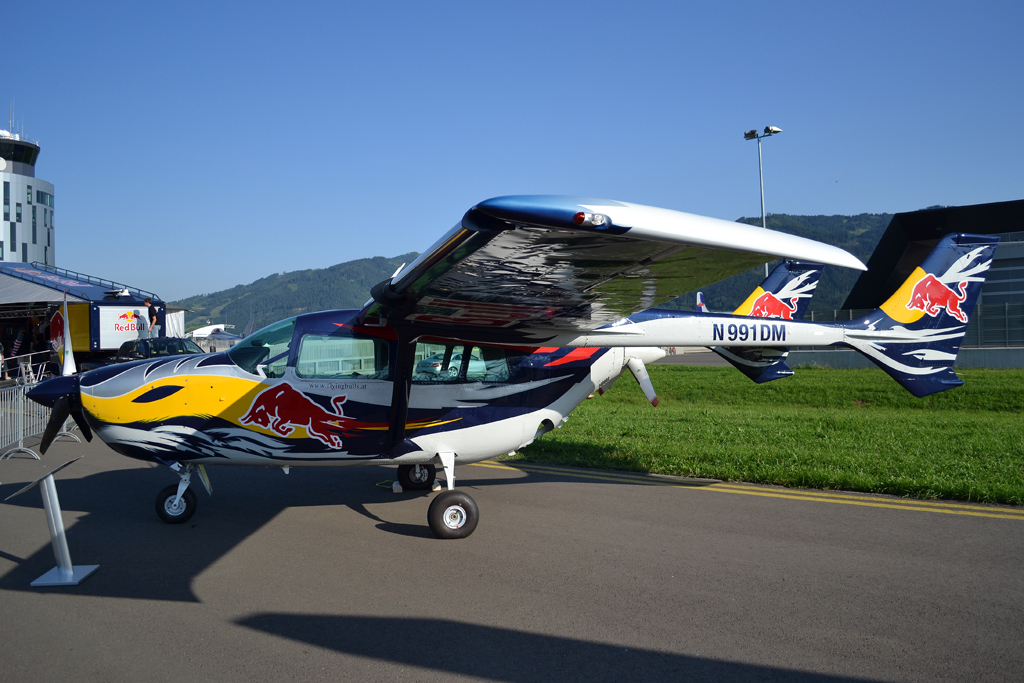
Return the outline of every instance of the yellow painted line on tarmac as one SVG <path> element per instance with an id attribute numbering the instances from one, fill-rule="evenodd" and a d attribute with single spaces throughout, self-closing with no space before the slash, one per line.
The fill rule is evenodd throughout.
<path id="1" fill-rule="evenodd" d="M 665 486 L 680 488 L 690 488 L 710 485 L 714 482 L 696 482 L 692 484 L 682 483 L 672 480 L 660 480 L 644 475 L 631 475 L 627 473 L 618 473 L 614 471 L 598 470 L 570 470 L 548 467 L 538 467 L 530 464 L 511 466 L 502 465 L 489 461 L 476 463 L 472 465 L 519 472 L 530 472 L 570 476 L 574 478 L 644 485 Z"/>
<path id="2" fill-rule="evenodd" d="M 795 500 L 840 504 L 888 509 L 895 509 L 948 514 L 1006 519 L 1024 520 L 1024 517 L 1009 510 L 1005 513 L 999 508 L 984 508 L 992 512 L 979 512 L 974 508 L 961 507 L 954 504 L 941 507 L 920 505 L 910 501 L 894 500 L 887 503 L 877 502 L 877 499 L 871 500 L 862 500 L 851 497 L 845 498 L 834 496 L 795 495 L 788 493 L 781 493 L 753 487 L 746 488 L 724 487 L 720 485 L 714 485 L 701 489 L 720 492 Z"/>
<path id="3" fill-rule="evenodd" d="M 934 508 L 938 510 L 944 509 L 967 510 L 1013 517 L 1024 519 L 1024 509 L 1006 508 L 999 508 L 966 503 L 883 497 L 877 495 L 852 493 L 833 491 L 821 491 L 794 489 L 781 490 L 773 488 L 767 490 L 782 495 L 801 497 L 834 499 L 842 501 L 853 499 L 856 503 L 869 502 L 877 502 L 881 504 L 890 505 Z M 751 489 L 762 491 L 766 489 L 749 485 L 723 483 L 713 485 L 716 490 L 727 490 L 738 493 L 746 493 Z"/>
<path id="4" fill-rule="evenodd" d="M 850 493 L 771 488 L 720 482 L 699 482 L 688 483 L 670 479 L 660 479 L 656 476 L 609 471 L 593 470 L 583 471 L 573 469 L 517 462 L 513 465 L 507 465 L 493 461 L 483 461 L 473 465 L 495 469 L 562 475 L 580 479 L 653 486 L 665 486 L 684 489 L 757 496 L 811 502 L 831 503 L 857 506 L 1004 519 L 1024 520 L 1024 509 L 1002 508 L 960 503 L 902 499 Z"/>
<path id="5" fill-rule="evenodd" d="M 514 470 L 519 470 L 519 468 L 507 466 L 499 463 L 495 461 L 481 461 L 483 462 L 470 463 L 474 466 L 491 468 L 495 469 Z"/>

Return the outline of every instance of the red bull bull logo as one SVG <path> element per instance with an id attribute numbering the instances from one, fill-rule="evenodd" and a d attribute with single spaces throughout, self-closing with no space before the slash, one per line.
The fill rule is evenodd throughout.
<path id="1" fill-rule="evenodd" d="M 64 318 L 58 310 L 53 316 L 51 320 L 50 327 L 51 346 L 56 351 L 61 354 L 63 353 L 64 341 Z"/>
<path id="2" fill-rule="evenodd" d="M 798 297 L 794 297 L 790 301 L 792 305 L 787 304 L 771 292 L 765 292 L 754 300 L 750 315 L 755 317 L 793 319 L 792 315 L 796 312 L 797 308 Z"/>
<path id="3" fill-rule="evenodd" d="M 342 448 L 343 423 L 351 419 L 343 415 L 342 406 L 346 400 L 347 396 L 337 396 L 332 398 L 332 407 L 338 412 L 331 412 L 285 382 L 264 390 L 256 396 L 248 411 L 239 421 L 243 425 L 251 424 L 264 428 L 284 437 L 291 435 L 297 426 L 304 428 L 309 436 L 317 439 L 331 448 Z"/>
<path id="4" fill-rule="evenodd" d="M 968 317 L 960 308 L 960 303 L 966 299 L 966 292 L 967 282 L 959 283 L 959 293 L 941 282 L 933 274 L 927 274 L 914 285 L 910 298 L 905 307 L 910 310 L 921 310 L 931 317 L 935 317 L 943 310 L 963 323 L 968 323 Z"/>
<path id="5" fill-rule="evenodd" d="M 142 329 L 142 320 L 140 316 L 133 312 L 129 311 L 118 316 L 114 323 L 114 330 L 120 332 L 132 332 Z"/>

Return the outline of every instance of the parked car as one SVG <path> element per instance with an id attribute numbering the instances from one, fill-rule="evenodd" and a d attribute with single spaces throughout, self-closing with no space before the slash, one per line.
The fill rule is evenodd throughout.
<path id="1" fill-rule="evenodd" d="M 416 374 L 441 375 L 444 353 L 438 353 L 430 356 L 417 363 L 415 370 Z M 484 361 L 476 355 L 471 355 L 468 371 L 470 377 L 486 374 L 487 367 Z M 462 363 L 463 353 L 457 352 L 452 354 L 448 369 L 443 373 L 448 377 L 457 377 Z"/>
<path id="2" fill-rule="evenodd" d="M 80 370 L 85 371 L 108 365 L 145 359 L 179 355 L 201 354 L 206 352 L 189 339 L 166 337 L 168 338 L 150 338 L 130 340 L 122 343 L 115 356 L 103 359 L 85 361 L 81 363 Z"/>

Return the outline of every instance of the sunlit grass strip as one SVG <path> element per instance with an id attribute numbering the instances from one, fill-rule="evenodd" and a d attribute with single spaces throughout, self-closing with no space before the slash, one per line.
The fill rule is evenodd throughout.
<path id="1" fill-rule="evenodd" d="M 795 377 L 757 386 L 731 368 L 656 366 L 649 368 L 662 405 L 652 409 L 627 373 L 606 396 L 587 401 L 572 413 L 565 427 L 547 435 L 522 451 L 519 457 L 533 461 L 825 489 L 839 489 L 929 498 L 943 498 L 1024 505 L 1024 370 L 966 370 L 959 373 L 966 385 L 925 399 L 916 399 L 877 370 L 799 369 Z"/>

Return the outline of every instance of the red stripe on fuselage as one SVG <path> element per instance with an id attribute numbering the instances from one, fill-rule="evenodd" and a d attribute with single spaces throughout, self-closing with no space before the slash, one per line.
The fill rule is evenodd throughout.
<path id="1" fill-rule="evenodd" d="M 551 367 L 591 358 L 600 348 L 576 348 L 561 358 L 548 363 L 543 367 Z"/>

